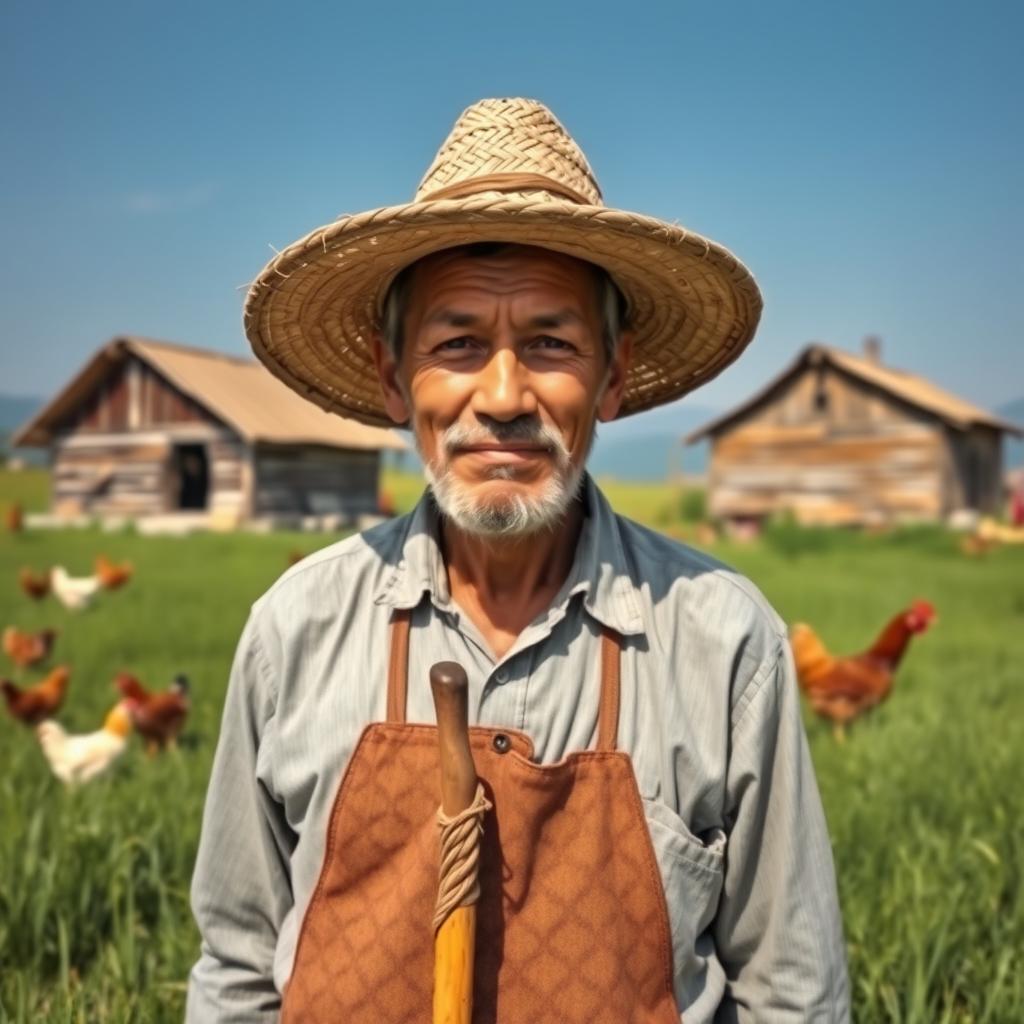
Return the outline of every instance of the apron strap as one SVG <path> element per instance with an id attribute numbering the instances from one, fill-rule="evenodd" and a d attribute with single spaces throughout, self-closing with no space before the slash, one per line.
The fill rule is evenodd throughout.
<path id="1" fill-rule="evenodd" d="M 603 627 L 601 638 L 601 683 L 598 719 L 597 750 L 608 751 L 616 749 L 620 701 L 620 671 L 622 640 L 616 632 Z M 409 644 L 412 609 L 396 609 L 392 615 L 387 691 L 387 722 L 404 723 L 406 719 Z"/>
<path id="2" fill-rule="evenodd" d="M 598 718 L 597 750 L 608 751 L 616 749 L 620 701 L 620 669 L 622 642 L 618 633 L 603 627 L 601 638 L 601 688 Z"/>
<path id="3" fill-rule="evenodd" d="M 387 692 L 387 722 L 404 723 L 406 719 L 407 687 L 409 652 L 409 640 L 412 609 L 395 609 L 392 620 Z"/>

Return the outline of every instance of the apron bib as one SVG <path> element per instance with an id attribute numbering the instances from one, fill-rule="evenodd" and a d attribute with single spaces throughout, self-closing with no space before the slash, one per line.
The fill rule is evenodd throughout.
<path id="1" fill-rule="evenodd" d="M 630 759 L 615 748 L 618 719 L 620 639 L 608 631 L 601 637 L 602 667 L 597 750 L 572 753 L 552 766 L 533 763 L 531 739 L 519 731 L 471 726 L 470 737 L 477 773 L 494 808 L 485 817 L 481 852 L 474 983 L 473 1024 L 680 1024 L 673 993 L 671 939 L 664 893 Z M 304 919 L 282 1009 L 282 1024 L 431 1024 L 433 957 L 432 917 L 438 882 L 439 846 L 436 816 L 440 795 L 436 726 L 405 723 L 410 610 L 395 611 L 391 635 L 386 723 L 373 723 L 363 731 L 345 772 L 331 813 L 323 869 Z"/>

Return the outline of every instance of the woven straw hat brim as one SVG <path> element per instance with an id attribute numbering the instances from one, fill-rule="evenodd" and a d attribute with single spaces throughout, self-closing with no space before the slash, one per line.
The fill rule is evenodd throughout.
<path id="1" fill-rule="evenodd" d="M 374 425 L 392 426 L 383 405 L 371 347 L 386 290 L 398 272 L 420 258 L 443 249 L 480 241 L 515 242 L 561 252 L 606 268 L 629 303 L 634 351 L 620 418 L 676 399 L 710 380 L 737 358 L 754 335 L 762 307 L 760 292 L 746 268 L 726 249 L 699 235 L 660 220 L 603 206 L 581 205 L 543 191 L 523 193 L 484 192 L 466 198 L 432 200 L 393 206 L 343 218 L 316 230 L 278 254 L 251 286 L 244 311 L 245 329 L 256 354 L 276 376 L 322 408 Z"/>

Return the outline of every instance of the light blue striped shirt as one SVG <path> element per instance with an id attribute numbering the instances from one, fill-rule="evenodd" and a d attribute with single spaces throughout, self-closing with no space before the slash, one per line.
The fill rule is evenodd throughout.
<path id="1" fill-rule="evenodd" d="M 533 738 L 536 758 L 548 764 L 595 743 L 600 675 L 600 624 L 624 636 L 618 745 L 631 756 L 667 898 L 673 943 L 676 999 L 687 1024 L 719 1022 L 847 1022 L 849 1018 L 846 966 L 830 845 L 800 717 L 794 671 L 783 624 L 751 582 L 705 555 L 615 515 L 589 477 L 583 490 L 587 511 L 570 575 L 549 609 L 526 628 L 503 659 L 495 660 L 474 625 L 451 600 L 437 536 L 437 512 L 428 496 L 411 514 L 322 550 L 286 572 L 254 606 L 236 653 L 207 801 L 192 894 L 203 952 L 191 975 L 186 1019 L 193 1024 L 276 1022 L 302 918 L 321 869 L 330 810 L 349 757 L 365 724 L 385 718 L 389 618 L 392 608 L 414 608 L 409 663 L 408 719 L 433 722 L 427 669 L 438 660 L 458 660 L 469 672 L 471 722 L 522 730 Z"/>

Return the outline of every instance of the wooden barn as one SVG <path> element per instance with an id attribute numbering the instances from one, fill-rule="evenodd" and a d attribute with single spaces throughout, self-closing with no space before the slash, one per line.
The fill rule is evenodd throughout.
<path id="1" fill-rule="evenodd" d="M 940 520 L 959 510 L 997 513 L 1002 497 L 1002 443 L 1004 434 L 1022 436 L 1021 429 L 911 373 L 882 365 L 878 339 L 867 339 L 862 357 L 816 343 L 806 347 L 789 367 L 748 400 L 685 437 L 687 444 L 710 438 L 711 446 L 708 481 L 709 513 L 740 527 L 755 528 L 767 517 L 787 511 L 806 524 L 860 525 Z"/>
<path id="2" fill-rule="evenodd" d="M 378 511 L 378 477 L 382 450 L 406 448 L 398 434 L 326 413 L 294 393 L 257 362 L 211 351 L 123 336 L 105 345 L 64 389 L 13 437 L 14 445 L 48 447 L 51 451 L 53 513 L 60 517 L 143 517 L 178 514 L 221 526 L 250 521 L 283 522 L 350 522 Z"/>

